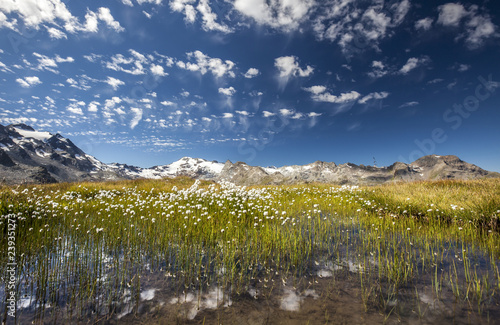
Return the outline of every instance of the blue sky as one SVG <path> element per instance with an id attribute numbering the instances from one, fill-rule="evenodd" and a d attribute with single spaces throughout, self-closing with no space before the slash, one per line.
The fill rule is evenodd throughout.
<path id="1" fill-rule="evenodd" d="M 313 0 L 114 0 L 110 1 L 42 0 L 3 0 L 0 5 L 0 124 L 26 123 L 39 130 L 61 133 L 87 152 L 104 162 L 121 162 L 145 167 L 166 164 L 185 156 L 222 161 L 228 159 L 261 166 L 303 164 L 318 160 L 384 166 L 396 161 L 410 162 L 426 154 L 452 154 L 486 169 L 500 171 L 500 29 L 500 4 L 493 1 L 459 2 L 436 1 L 420 2 L 408 0 L 387 1 Z"/>

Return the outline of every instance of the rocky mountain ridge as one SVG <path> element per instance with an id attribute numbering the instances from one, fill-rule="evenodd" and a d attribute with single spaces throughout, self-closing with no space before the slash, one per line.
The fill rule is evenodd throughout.
<path id="1" fill-rule="evenodd" d="M 489 177 L 500 177 L 499 173 L 490 172 L 463 161 L 455 156 L 444 156 L 432 155 L 423 157 L 409 164 L 397 162 L 387 167 L 379 167 L 359 165 L 348 163 L 338 165 L 332 162 L 317 161 L 310 164 L 299 166 L 267 167 L 251 166 L 243 162 L 233 163 L 229 160 L 224 163 L 196 158 L 186 157 L 167 165 L 144 168 L 117 163 L 107 164 L 84 152 L 70 141 L 59 134 L 37 131 L 23 123 L 5 126 L 0 125 L 0 182 L 6 184 L 41 183 L 84 181 L 97 181 L 144 178 L 169 178 L 182 175 L 204 180 L 227 181 L 240 185 L 309 183 L 314 182 L 341 184 L 373 185 L 396 181 L 408 181 L 450 179 L 475 179 Z"/>

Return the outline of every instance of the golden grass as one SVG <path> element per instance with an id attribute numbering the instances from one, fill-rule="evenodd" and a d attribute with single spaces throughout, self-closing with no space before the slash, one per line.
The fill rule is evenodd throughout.
<path id="1" fill-rule="evenodd" d="M 396 214 L 406 210 L 413 216 L 440 216 L 450 220 L 454 218 L 460 218 L 474 221 L 479 225 L 498 230 L 498 217 L 500 213 L 500 178 L 493 179 L 473 180 L 466 180 L 462 181 L 454 180 L 431 181 L 404 183 L 395 183 L 366 189 L 370 198 L 382 205 L 385 205 Z"/>

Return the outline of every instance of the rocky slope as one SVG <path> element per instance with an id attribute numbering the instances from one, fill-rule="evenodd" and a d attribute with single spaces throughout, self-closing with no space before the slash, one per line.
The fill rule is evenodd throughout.
<path id="1" fill-rule="evenodd" d="M 461 160 L 455 156 L 447 156 L 429 155 L 421 158 L 410 164 L 397 162 L 387 167 L 378 167 L 359 165 L 349 163 L 338 165 L 331 163 L 319 161 L 304 166 L 286 166 L 278 168 L 269 168 L 253 167 L 241 162 L 233 164 L 227 161 L 218 179 L 244 185 L 267 184 L 288 184 L 317 182 L 339 184 L 371 185 L 397 181 L 441 180 L 446 179 L 476 179 L 488 177 L 499 177 L 500 174 L 487 171 Z"/>
<path id="2" fill-rule="evenodd" d="M 186 157 L 167 165 L 144 168 L 122 164 L 105 164 L 84 152 L 67 139 L 58 134 L 36 131 L 29 126 L 22 124 L 0 126 L 0 183 L 10 184 L 33 183 L 47 183 L 67 181 L 134 179 L 139 178 L 163 178 L 183 175 L 198 179 L 221 181 L 228 181 L 241 185 L 272 184 L 289 184 L 317 182 L 339 184 L 378 184 L 395 181 L 436 180 L 443 179 L 474 179 L 488 177 L 499 177 L 500 174 L 487 171 L 461 160 L 455 156 L 441 156 L 433 155 L 423 157 L 410 164 L 397 162 L 388 167 L 378 167 L 358 165 L 350 163 L 338 165 L 332 162 L 317 161 L 307 165 L 300 166 L 266 167 L 250 166 L 243 162 L 230 162 L 222 163 Z"/>
<path id="3" fill-rule="evenodd" d="M 24 124 L 16 124 L 5 127 L 0 125 L 0 181 L 9 184 L 32 183 L 49 183 L 65 181 L 77 181 L 97 179 L 113 178 L 115 174 L 105 172 L 105 165 L 92 156 L 86 154 L 69 140 L 58 134 L 52 134 L 48 132 L 39 132 Z"/>

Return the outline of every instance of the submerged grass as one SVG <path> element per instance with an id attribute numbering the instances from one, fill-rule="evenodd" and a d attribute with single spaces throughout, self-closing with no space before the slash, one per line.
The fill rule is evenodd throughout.
<path id="1" fill-rule="evenodd" d="M 119 318 L 130 313 L 139 313 L 151 290 L 159 290 L 176 298 L 175 303 L 196 302 L 198 306 L 213 306 L 203 300 L 214 291 L 225 306 L 234 298 L 243 295 L 273 297 L 290 287 L 303 292 L 314 289 L 324 292 L 325 288 L 314 285 L 317 278 L 331 278 L 334 287 L 341 276 L 359 287 L 359 298 L 366 312 L 380 310 L 388 319 L 408 317 L 417 311 L 422 317 L 452 302 L 478 317 L 500 315 L 499 301 L 500 285 L 500 241 L 498 222 L 500 211 L 500 180 L 401 183 L 369 188 L 333 187 L 322 184 L 294 186 L 241 188 L 233 185 L 194 181 L 187 177 L 170 180 L 142 180 L 102 183 L 63 184 L 6 188 L 0 189 L 0 251 L 0 263 L 7 263 L 7 218 L 15 218 L 17 223 L 16 240 L 18 319 L 38 322 L 92 319 L 96 321 Z M 189 320 L 197 315 L 197 308 L 182 315 Z M 6 321 L 6 302 L 3 298 L 0 307 Z M 7 296 L 6 287 L 0 284 L 0 296 Z M 1 279 L 7 279 L 6 270 L 2 270 Z M 198 299 L 189 298 L 196 292 Z"/>

